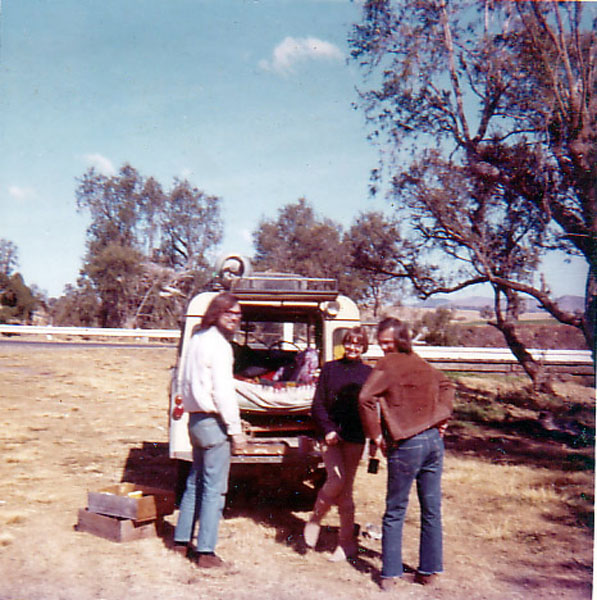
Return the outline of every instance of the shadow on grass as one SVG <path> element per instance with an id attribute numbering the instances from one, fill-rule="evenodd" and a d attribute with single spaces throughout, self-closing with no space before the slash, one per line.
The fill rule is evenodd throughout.
<path id="1" fill-rule="evenodd" d="M 317 489 L 295 481 L 290 485 L 286 482 L 273 479 L 264 483 L 263 480 L 232 477 L 230 483 L 225 506 L 224 518 L 232 518 L 241 517 L 250 519 L 259 524 L 263 524 L 275 530 L 275 541 L 288 547 L 298 554 L 303 555 L 309 552 L 316 552 L 328 556 L 335 548 L 337 543 L 338 527 L 323 526 L 316 549 L 306 548 L 302 533 L 306 521 L 295 514 L 302 511 L 308 514 L 312 510 Z M 179 499 L 182 491 L 190 463 L 171 460 L 168 456 L 168 445 L 164 443 L 145 442 L 139 447 L 131 448 L 124 467 L 121 480 L 143 485 L 175 490 Z M 379 556 L 379 552 L 361 545 L 358 556 L 348 562 L 359 572 L 368 573 L 374 578 L 380 576 L 372 561 Z M 159 534 L 165 546 L 172 550 L 174 545 L 173 540 L 174 527 L 167 522 L 164 522 Z"/>
<path id="2" fill-rule="evenodd" d="M 525 393 L 508 396 L 501 396 L 470 388 L 458 382 L 457 391 L 457 401 L 453 418 L 445 438 L 446 448 L 453 454 L 472 455 L 498 463 L 509 464 L 522 464 L 566 471 L 594 471 L 595 423 L 593 409 L 579 403 L 556 404 L 553 400 L 535 398 Z"/>
<path id="3" fill-rule="evenodd" d="M 304 526 L 309 515 L 305 514 L 304 520 L 297 516 L 294 511 L 311 512 L 316 491 L 307 487 L 288 490 L 281 486 L 272 486 L 262 487 L 246 481 L 240 484 L 233 483 L 228 495 L 225 517 L 245 517 L 273 528 L 276 532 L 275 539 L 277 543 L 283 544 L 298 554 L 304 555 L 309 552 L 321 554 L 323 559 L 329 557 L 336 548 L 338 539 L 338 527 L 322 525 L 316 547 L 312 549 L 306 546 L 303 535 Z M 364 545 L 359 535 L 360 525 L 355 525 L 355 533 L 359 543 L 358 554 L 347 561 L 355 570 L 371 576 L 374 581 L 380 578 L 379 570 L 372 561 L 380 558 L 380 552 Z"/>
<path id="4" fill-rule="evenodd" d="M 447 451 L 453 455 L 471 456 L 501 464 L 524 465 L 549 469 L 554 472 L 554 485 L 558 486 L 558 480 L 563 472 L 594 472 L 595 408 L 572 402 L 565 403 L 521 393 L 505 396 L 468 387 L 459 381 L 454 416 L 445 437 Z M 224 517 L 245 517 L 276 529 L 276 542 L 286 545 L 300 555 L 308 552 L 302 533 L 307 515 L 302 519 L 294 513 L 302 511 L 308 513 L 312 508 L 316 492 L 314 488 L 273 478 L 266 483 L 237 478 L 232 474 Z M 144 485 L 175 490 L 179 499 L 183 491 L 189 464 L 171 460 L 168 456 L 168 443 L 144 441 L 140 447 L 131 448 L 123 469 L 122 480 Z M 585 497 L 568 505 L 570 522 L 593 527 L 592 498 Z M 362 546 L 358 556 L 350 561 L 354 568 L 375 578 L 379 576 L 372 560 L 380 555 L 377 551 Z M 323 527 L 315 552 L 326 554 L 334 550 L 337 540 L 337 527 Z M 164 543 L 169 546 L 172 533 L 169 529 L 165 532 Z"/>
<path id="5" fill-rule="evenodd" d="M 558 590 L 561 598 L 592 598 L 592 585 L 591 581 L 593 568 L 591 564 L 586 564 L 575 559 L 563 560 L 558 564 L 554 564 L 548 571 L 539 567 L 532 559 L 521 561 L 524 568 L 517 572 L 513 572 L 508 576 L 504 577 L 504 580 L 518 587 L 524 587 L 529 597 L 533 597 L 535 591 L 540 592 L 545 589 Z M 574 574 L 584 574 L 583 579 L 579 578 Z M 525 575 L 519 574 L 524 571 Z"/>
<path id="6" fill-rule="evenodd" d="M 171 490 L 177 490 L 179 464 L 169 458 L 168 444 L 163 442 L 151 442 L 145 441 L 138 447 L 129 448 L 129 453 L 122 472 L 121 481 Z M 183 485 L 186 479 L 182 478 Z"/>
<path id="7" fill-rule="evenodd" d="M 229 486 L 224 516 L 229 518 L 234 517 L 247 517 L 258 523 L 264 523 L 276 529 L 276 541 L 291 547 L 298 553 L 303 554 L 307 551 L 302 536 L 304 521 L 294 515 L 293 511 L 308 511 L 312 509 L 316 494 L 315 489 L 304 484 L 294 483 L 290 486 L 280 481 L 272 480 L 265 484 L 261 481 L 253 481 L 232 476 Z M 168 443 L 145 441 L 138 447 L 130 448 L 120 481 L 167 489 L 175 491 L 177 506 L 183 493 L 190 462 L 169 459 Z M 166 523 L 162 536 L 167 547 L 172 547 L 173 529 Z M 329 545 L 333 532 L 327 532 L 322 538 Z"/>

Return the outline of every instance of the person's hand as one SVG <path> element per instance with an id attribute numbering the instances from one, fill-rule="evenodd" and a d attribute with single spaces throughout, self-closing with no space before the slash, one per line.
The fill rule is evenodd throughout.
<path id="1" fill-rule="evenodd" d="M 446 420 L 439 424 L 437 427 L 438 430 L 441 438 L 443 438 L 448 426 L 448 421 Z"/>
<path id="2" fill-rule="evenodd" d="M 369 440 L 369 455 L 371 458 L 375 457 L 377 453 L 378 447 L 375 441 L 375 440 L 370 439 L 372 440 Z"/>
<path id="3" fill-rule="evenodd" d="M 325 443 L 329 446 L 332 446 L 337 444 L 339 440 L 339 437 L 336 431 L 332 431 L 332 432 L 327 433 L 324 438 Z"/>
<path id="4" fill-rule="evenodd" d="M 376 439 L 372 441 L 376 448 L 379 447 L 381 451 L 383 456 L 387 456 L 387 445 L 386 441 L 382 435 L 379 435 Z"/>
<path id="5" fill-rule="evenodd" d="M 247 448 L 248 444 L 248 440 L 244 433 L 236 434 L 231 436 L 231 454 L 238 454 Z"/>

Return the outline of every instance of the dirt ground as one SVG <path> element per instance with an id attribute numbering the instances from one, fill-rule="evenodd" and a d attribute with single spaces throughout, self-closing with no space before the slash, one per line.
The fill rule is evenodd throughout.
<path id="1" fill-rule="evenodd" d="M 406 582 L 396 593 L 382 593 L 378 586 L 381 543 L 375 534 L 380 524 L 384 501 L 385 467 L 376 475 L 367 474 L 361 465 L 355 491 L 361 550 L 357 560 L 337 564 L 327 561 L 337 532 L 337 515 L 333 511 L 326 520 L 318 549 L 306 552 L 300 533 L 308 514 L 301 497 L 276 491 L 233 488 L 222 526 L 218 553 L 231 564 L 229 569 L 203 572 L 171 549 L 176 513 L 168 517 L 160 536 L 119 544 L 75 529 L 78 510 L 87 505 L 87 493 L 121 481 L 167 486 L 173 485 L 174 471 L 167 457 L 167 387 L 174 348 L 122 349 L 35 347 L 1 344 L 0 348 L 0 455 L 0 600 L 122 600 L 223 598 L 245 600 L 272 598 L 290 600 L 394 597 L 420 599 L 514 600 L 519 599 L 578 599 L 591 598 L 593 562 L 593 447 L 579 446 L 577 432 L 558 429 L 553 435 L 540 439 L 533 437 L 525 407 L 509 408 L 511 416 L 480 427 L 479 423 L 459 421 L 448 434 L 444 486 L 445 572 L 435 588 L 412 584 L 412 568 L 417 566 L 418 525 L 417 502 L 413 497 L 404 533 Z M 568 403 L 594 410 L 595 389 L 567 386 Z M 466 405 L 473 382 L 462 388 L 461 413 L 472 414 Z"/>

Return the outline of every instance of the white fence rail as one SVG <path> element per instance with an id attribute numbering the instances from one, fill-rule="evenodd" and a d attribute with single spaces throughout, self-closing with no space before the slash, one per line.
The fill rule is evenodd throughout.
<path id="1" fill-rule="evenodd" d="M 515 357 L 509 348 L 467 347 L 452 347 L 416 345 L 414 350 L 422 357 L 430 361 L 452 360 L 457 361 L 480 361 L 493 362 L 516 361 Z M 582 350 L 548 349 L 528 349 L 534 359 L 548 363 L 566 363 L 575 362 L 592 365 L 591 352 Z M 383 353 L 378 345 L 371 345 L 366 357 L 374 359 L 381 357 Z"/>
<path id="2" fill-rule="evenodd" d="M 442 368 L 448 369 L 454 367 L 460 370 L 494 370 L 491 366 L 501 365 L 508 368 L 500 368 L 499 370 L 514 370 L 518 362 L 509 348 L 456 347 L 446 347 L 417 345 L 416 350 L 419 355 L 431 362 L 440 364 Z M 38 326 L 12 325 L 0 325 L 0 334 L 25 335 L 39 335 L 51 340 L 60 337 L 78 336 L 83 337 L 109 337 L 132 338 L 141 340 L 152 338 L 176 340 L 180 337 L 180 330 L 158 329 L 136 329 Z M 535 359 L 563 370 L 573 365 L 588 373 L 592 371 L 593 361 L 590 351 L 577 350 L 529 349 Z M 378 345 L 370 345 L 366 358 L 375 360 L 383 355 Z M 486 369 L 476 369 L 472 366 L 484 363 L 489 367 Z"/>
<path id="3" fill-rule="evenodd" d="M 69 327 L 36 326 L 16 325 L 0 325 L 0 334 L 25 335 L 40 335 L 45 336 L 50 339 L 57 335 L 62 336 L 72 336 L 91 337 L 95 336 L 106 337 L 149 338 L 176 339 L 180 337 L 180 330 L 158 329 L 136 329 L 114 328 Z"/>

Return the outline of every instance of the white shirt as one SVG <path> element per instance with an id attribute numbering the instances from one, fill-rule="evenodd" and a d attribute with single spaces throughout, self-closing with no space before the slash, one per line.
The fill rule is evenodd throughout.
<path id="1" fill-rule="evenodd" d="M 184 363 L 181 383 L 184 408 L 189 412 L 202 412 L 219 414 L 225 424 L 228 435 L 233 435 L 242 433 L 239 407 L 237 403 L 233 375 L 233 356 L 232 347 L 215 325 L 207 330 L 194 334 L 190 341 L 187 355 Z"/>

